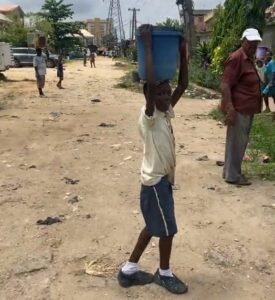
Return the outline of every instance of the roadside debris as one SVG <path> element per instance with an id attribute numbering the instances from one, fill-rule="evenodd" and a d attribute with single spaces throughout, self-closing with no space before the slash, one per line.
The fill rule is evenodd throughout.
<path id="1" fill-rule="evenodd" d="M 275 203 L 273 204 L 268 205 L 270 204 L 266 204 L 262 205 L 262 207 L 275 209 Z"/>
<path id="2" fill-rule="evenodd" d="M 66 177 L 65 178 L 64 176 L 63 181 L 64 179 L 66 184 L 70 184 L 74 185 L 79 183 L 81 181 L 77 179 L 76 180 Z"/>
<path id="3" fill-rule="evenodd" d="M 57 223 L 61 223 L 62 222 L 60 218 L 56 217 L 48 217 L 44 220 L 39 220 L 37 221 L 37 225 L 49 225 L 47 226 L 52 225 Z"/>
<path id="4" fill-rule="evenodd" d="M 199 161 L 209 161 L 209 157 L 207 155 L 203 155 L 203 156 L 197 158 L 196 160 Z"/>
<path id="5" fill-rule="evenodd" d="M 216 165 L 220 167 L 224 166 L 225 164 L 225 162 L 223 161 L 216 161 Z"/>
<path id="6" fill-rule="evenodd" d="M 271 158 L 268 156 L 263 156 L 262 161 L 262 163 L 270 163 L 271 162 Z"/>
<path id="7" fill-rule="evenodd" d="M 73 204 L 79 202 L 79 200 L 78 196 L 74 196 L 68 200 L 68 203 Z"/>
<path id="8" fill-rule="evenodd" d="M 102 127 L 104 127 L 111 128 L 116 126 L 113 124 L 102 123 L 97 126 Z"/>
<path id="9" fill-rule="evenodd" d="M 106 277 L 109 275 L 113 275 L 117 270 L 117 266 L 113 266 L 111 265 L 107 262 L 105 262 L 101 259 L 96 259 L 98 260 L 94 260 L 88 263 L 85 263 L 85 272 L 86 274 L 98 277 Z"/>

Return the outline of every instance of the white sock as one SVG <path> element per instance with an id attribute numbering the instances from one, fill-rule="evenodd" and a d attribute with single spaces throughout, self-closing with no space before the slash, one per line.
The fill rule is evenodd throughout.
<path id="1" fill-rule="evenodd" d="M 172 277 L 173 277 L 173 274 L 171 270 L 170 269 L 164 270 L 163 270 L 159 268 L 159 273 L 161 276 Z"/>
<path id="2" fill-rule="evenodd" d="M 121 270 L 122 270 L 123 273 L 127 275 L 131 275 L 135 273 L 139 270 L 138 265 L 137 263 L 134 263 L 127 261 L 124 265 Z"/>

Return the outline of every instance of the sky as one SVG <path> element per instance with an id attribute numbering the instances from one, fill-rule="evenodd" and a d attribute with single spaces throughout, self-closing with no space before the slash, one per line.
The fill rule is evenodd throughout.
<path id="1" fill-rule="evenodd" d="M 175 4 L 176 0 L 120 0 L 123 23 L 124 23 L 126 36 L 129 36 L 129 26 L 131 17 L 131 13 L 127 8 L 136 8 L 141 9 L 137 16 L 138 24 L 147 23 L 154 24 L 157 22 L 164 21 L 167 17 L 174 18 L 179 18 L 178 8 Z M 80 21 L 96 17 L 107 18 L 110 0 L 64 0 L 64 3 L 69 4 L 73 4 L 72 8 L 75 13 L 72 19 Z M 24 12 L 34 11 L 39 11 L 45 0 L 0 0 L 0 4 L 16 4 L 20 5 Z M 204 9 L 213 8 L 220 3 L 225 2 L 222 0 L 195 0 L 194 3 L 196 9 Z"/>

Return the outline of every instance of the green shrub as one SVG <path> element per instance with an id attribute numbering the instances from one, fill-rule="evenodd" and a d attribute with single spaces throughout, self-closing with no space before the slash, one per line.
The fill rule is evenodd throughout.
<path id="1" fill-rule="evenodd" d="M 117 88 L 130 89 L 130 90 L 138 92 L 142 92 L 142 86 L 140 83 L 140 79 L 138 73 L 136 69 L 131 69 L 121 78 L 119 83 L 114 86 Z"/>
<path id="2" fill-rule="evenodd" d="M 189 65 L 189 75 L 190 81 L 191 81 L 201 86 L 219 91 L 220 91 L 220 87 L 221 79 L 220 75 L 216 73 L 209 67 L 205 69 L 201 67 L 197 61 L 194 60 L 193 59 Z"/>

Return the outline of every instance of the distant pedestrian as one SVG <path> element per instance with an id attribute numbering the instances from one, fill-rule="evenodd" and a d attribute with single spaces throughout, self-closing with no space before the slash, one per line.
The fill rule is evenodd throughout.
<path id="1" fill-rule="evenodd" d="M 43 89 L 45 85 L 46 67 L 46 59 L 42 54 L 42 50 L 43 49 L 39 48 L 35 50 L 37 54 L 34 58 L 33 61 L 33 66 L 34 66 L 37 83 L 37 85 L 40 97 L 45 97 L 44 92 L 43 94 Z"/>
<path id="2" fill-rule="evenodd" d="M 84 48 L 83 55 L 83 63 L 86 68 L 87 60 L 87 50 L 88 49 Z"/>
<path id="3" fill-rule="evenodd" d="M 58 58 L 57 69 L 57 76 L 59 79 L 58 84 L 57 82 L 57 86 L 59 89 L 63 89 L 62 84 L 63 78 L 64 80 L 64 75 L 63 60 L 63 56 L 61 53 Z"/>
<path id="4" fill-rule="evenodd" d="M 249 139 L 249 136 L 252 125 L 254 114 L 261 112 L 262 97 L 260 87 L 260 80 L 255 65 L 254 59 L 259 42 L 262 40 L 258 30 L 251 28 L 244 31 L 242 38 L 242 46 L 236 51 L 231 54 L 226 62 L 221 86 L 222 90 L 222 100 L 221 107 L 226 115 L 227 133 L 225 155 L 225 163 L 223 175 L 227 183 L 238 185 L 249 185 L 251 184 L 242 173 L 241 167 L 243 159 Z"/>
<path id="5" fill-rule="evenodd" d="M 95 62 L 96 54 L 95 52 L 91 52 L 90 57 L 90 64 L 92 69 L 93 67 L 96 68 Z"/>
<path id="6" fill-rule="evenodd" d="M 266 66 L 265 67 L 265 87 L 263 91 L 264 97 L 265 106 L 266 106 L 265 112 L 269 113 L 270 111 L 269 101 L 269 97 L 272 97 L 273 99 L 274 105 L 275 103 L 275 56 L 271 56 L 271 59 L 268 59 L 267 62 L 268 62 Z"/>

